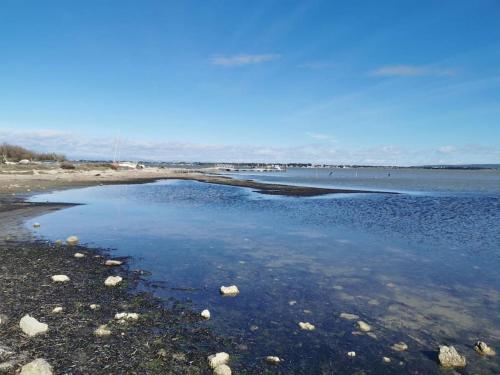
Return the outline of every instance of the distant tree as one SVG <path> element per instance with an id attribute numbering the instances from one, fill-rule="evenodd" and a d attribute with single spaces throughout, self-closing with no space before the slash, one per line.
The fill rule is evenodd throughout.
<path id="1" fill-rule="evenodd" d="M 15 162 L 21 160 L 26 159 L 34 161 L 63 161 L 67 159 L 64 155 L 55 153 L 41 153 L 35 152 L 19 146 L 4 143 L 0 145 L 0 162 L 4 163 L 8 161 L 12 161 Z"/>

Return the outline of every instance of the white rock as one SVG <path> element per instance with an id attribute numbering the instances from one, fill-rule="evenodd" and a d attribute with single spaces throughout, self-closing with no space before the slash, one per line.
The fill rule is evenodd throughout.
<path id="1" fill-rule="evenodd" d="M 100 306 L 97 304 L 90 304 L 89 306 L 91 310 L 97 310 Z"/>
<path id="2" fill-rule="evenodd" d="M 357 323 L 358 327 L 359 330 L 363 332 L 367 332 L 371 331 L 371 326 L 366 323 L 362 321 L 358 321 Z"/>
<path id="3" fill-rule="evenodd" d="M 237 286 L 234 285 L 226 287 L 227 286 L 221 286 L 220 291 L 222 295 L 229 296 L 235 296 L 239 294 L 239 290 L 238 290 Z"/>
<path id="4" fill-rule="evenodd" d="M 70 281 L 69 277 L 65 275 L 53 275 L 51 278 L 53 282 L 62 282 L 62 283 Z"/>
<path id="5" fill-rule="evenodd" d="M 356 355 L 356 353 L 354 351 L 350 351 L 346 354 L 350 357 L 355 357 Z"/>
<path id="6" fill-rule="evenodd" d="M 107 325 L 101 325 L 94 331 L 94 335 L 101 337 L 109 336 L 111 335 L 111 331 L 108 329 Z"/>
<path id="7" fill-rule="evenodd" d="M 106 260 L 105 265 L 108 266 L 118 266 L 123 264 L 123 262 L 118 260 Z"/>
<path id="8" fill-rule="evenodd" d="M 267 363 L 275 365 L 280 363 L 281 361 L 281 359 L 279 357 L 275 356 L 268 356 L 267 355 L 266 360 Z"/>
<path id="9" fill-rule="evenodd" d="M 221 365 L 226 365 L 229 361 L 230 358 L 228 353 L 223 352 L 219 352 L 214 355 L 209 355 L 208 360 L 209 366 L 213 369 L 214 369 Z"/>
<path id="10" fill-rule="evenodd" d="M 38 320 L 34 318 L 29 315 L 25 315 L 20 321 L 19 325 L 22 331 L 26 334 L 31 337 L 44 333 L 48 331 L 48 325 L 44 323 L 39 322 Z"/>
<path id="11" fill-rule="evenodd" d="M 408 345 L 406 343 L 402 342 L 400 342 L 393 344 L 391 347 L 393 350 L 403 352 L 401 351 L 406 351 L 408 349 Z"/>
<path id="12" fill-rule="evenodd" d="M 453 346 L 447 346 L 441 345 L 443 346 L 439 346 L 439 350 L 438 359 L 441 366 L 447 368 L 460 368 L 466 366 L 466 358 L 460 355 Z"/>
<path id="13" fill-rule="evenodd" d="M 223 364 L 216 367 L 213 372 L 214 375 L 231 375 L 232 373 L 230 367 L 224 364 Z"/>
<path id="14" fill-rule="evenodd" d="M 474 349 L 478 354 L 488 356 L 493 356 L 497 353 L 494 350 L 485 343 L 481 341 L 477 341 L 474 347 Z"/>
<path id="15" fill-rule="evenodd" d="M 63 307 L 57 306 L 59 307 L 55 307 L 52 311 L 52 313 L 61 313 L 63 311 Z"/>
<path id="16" fill-rule="evenodd" d="M 105 280 L 104 284 L 107 286 L 115 286 L 123 281 L 122 277 L 118 276 L 110 276 Z"/>
<path id="17" fill-rule="evenodd" d="M 308 322 L 300 322 L 298 323 L 299 327 L 303 330 L 306 330 L 311 331 L 315 329 L 315 326 L 312 324 Z"/>
<path id="18" fill-rule="evenodd" d="M 200 315 L 205 319 L 207 319 L 207 320 L 211 318 L 211 314 L 209 310 L 206 309 L 202 311 Z"/>
<path id="19" fill-rule="evenodd" d="M 359 319 L 359 316 L 355 314 L 347 313 L 341 313 L 340 316 L 340 318 L 347 320 L 355 320 Z"/>
<path id="20" fill-rule="evenodd" d="M 69 236 L 66 240 L 67 244 L 71 246 L 78 244 L 79 240 L 77 236 Z"/>
<path id="21" fill-rule="evenodd" d="M 39 358 L 23 366 L 21 369 L 20 375 L 53 375 L 53 369 L 51 365 L 46 361 L 43 359 Z"/>
<path id="22" fill-rule="evenodd" d="M 74 257 L 77 258 L 84 258 L 85 256 L 85 254 L 77 252 L 77 253 L 74 254 Z"/>
<path id="23" fill-rule="evenodd" d="M 129 321 L 137 321 L 139 318 L 139 314 L 135 313 L 131 313 L 124 312 L 120 313 L 116 313 L 114 318 L 122 322 Z"/>
<path id="24" fill-rule="evenodd" d="M 382 359 L 384 363 L 390 363 L 391 361 L 392 360 L 388 357 L 383 357 Z"/>

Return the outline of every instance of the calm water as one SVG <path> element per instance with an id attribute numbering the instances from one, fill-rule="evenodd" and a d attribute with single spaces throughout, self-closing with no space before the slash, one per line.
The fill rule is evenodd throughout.
<path id="1" fill-rule="evenodd" d="M 475 341 L 481 339 L 500 351 L 500 205 L 500 173 L 488 171 L 389 171 L 367 169 L 355 171 L 299 170 L 257 176 L 261 180 L 309 185 L 385 189 L 407 192 L 401 195 L 369 194 L 328 196 L 319 198 L 289 198 L 264 196 L 246 189 L 183 181 L 165 181 L 143 185 L 106 186 L 71 190 L 36 196 L 33 200 L 87 203 L 35 219 L 43 225 L 38 231 L 45 238 L 56 239 L 75 234 L 88 244 L 113 248 L 116 255 L 134 256 L 133 266 L 152 271 L 151 279 L 165 282 L 166 289 L 158 289 L 159 295 L 191 301 L 194 309 L 210 309 L 213 319 L 205 323 L 241 344 L 232 354 L 232 367 L 240 374 L 244 368 L 253 373 L 279 372 L 290 374 L 413 373 L 431 374 L 441 372 L 435 361 L 435 350 L 438 344 L 453 344 L 468 359 L 469 365 L 463 373 L 500 373 L 499 357 L 481 359 L 471 349 Z M 372 326 L 375 336 L 357 333 L 355 322 L 339 319 L 340 312 L 355 313 Z M 242 294 L 234 298 L 222 298 L 218 293 L 219 286 L 237 284 Z M 285 359 L 282 366 L 272 369 L 262 362 L 266 355 L 276 355 Z M 299 331 L 298 321 L 309 321 L 317 327 L 313 332 Z M 398 341 L 405 341 L 410 349 L 402 354 L 389 347 Z M 347 351 L 356 351 L 356 358 L 347 358 Z M 384 365 L 382 356 L 390 357 L 392 362 Z"/>

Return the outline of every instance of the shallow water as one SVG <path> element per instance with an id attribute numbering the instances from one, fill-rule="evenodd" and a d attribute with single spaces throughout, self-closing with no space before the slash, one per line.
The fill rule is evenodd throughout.
<path id="1" fill-rule="evenodd" d="M 33 200 L 87 203 L 46 215 L 30 222 L 40 222 L 39 234 L 50 239 L 64 238 L 73 233 L 90 245 L 115 248 L 114 254 L 134 256 L 133 267 L 152 271 L 151 279 L 163 281 L 166 289 L 157 289 L 159 295 L 192 301 L 194 309 L 210 309 L 213 318 L 206 324 L 242 344 L 233 355 L 232 367 L 238 370 L 249 369 L 255 373 L 282 371 L 289 374 L 342 373 L 441 373 L 434 356 L 438 344 L 451 344 L 468 357 L 469 366 L 462 373 L 500 373 L 500 358 L 479 358 L 471 348 L 479 338 L 500 351 L 500 176 L 479 171 L 463 175 L 459 182 L 442 183 L 444 171 L 432 171 L 436 177 L 412 178 L 416 182 L 391 183 L 391 190 L 418 192 L 398 195 L 334 195 L 317 198 L 269 197 L 246 189 L 187 181 L 164 181 L 150 184 L 106 186 L 64 191 L 36 196 Z M 355 313 L 372 326 L 375 337 L 356 333 L 356 322 L 339 319 L 340 312 Z M 222 298 L 218 291 L 220 285 L 237 284 L 242 294 L 234 298 Z M 367 173 L 358 188 L 384 188 L 378 179 Z M 284 358 L 284 364 L 272 369 L 262 362 L 268 354 Z M 308 177 L 293 177 L 289 172 L 269 177 L 289 184 Z M 314 332 L 299 331 L 298 321 L 309 321 L 317 327 Z M 398 341 L 405 341 L 410 349 L 402 354 L 389 347 Z M 391 364 L 382 363 L 382 356 L 391 357 Z M 348 358 L 347 351 L 356 351 L 356 358 Z"/>

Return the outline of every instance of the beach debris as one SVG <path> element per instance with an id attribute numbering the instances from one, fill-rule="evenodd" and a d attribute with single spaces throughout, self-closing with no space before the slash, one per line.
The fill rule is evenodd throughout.
<path id="1" fill-rule="evenodd" d="M 280 363 L 281 361 L 281 359 L 279 357 L 275 356 L 267 356 L 266 358 L 266 362 L 269 364 L 276 365 Z"/>
<path id="2" fill-rule="evenodd" d="M 74 257 L 77 258 L 84 258 L 85 256 L 85 254 L 77 252 L 77 253 L 74 254 Z"/>
<path id="3" fill-rule="evenodd" d="M 311 331 L 315 329 L 315 326 L 312 324 L 308 322 L 300 322 L 298 323 L 299 327 L 303 330 L 306 330 Z"/>
<path id="4" fill-rule="evenodd" d="M 356 356 L 356 352 L 352 351 L 350 351 L 346 354 L 350 357 L 354 357 Z"/>
<path id="5" fill-rule="evenodd" d="M 105 266 L 118 266 L 123 264 L 123 262 L 118 260 L 106 260 L 105 262 Z"/>
<path id="6" fill-rule="evenodd" d="M 99 337 L 104 337 L 109 336 L 111 335 L 111 331 L 106 324 L 100 326 L 94 331 L 94 335 L 95 335 Z"/>
<path id="7" fill-rule="evenodd" d="M 52 310 L 52 314 L 53 313 L 57 314 L 62 312 L 63 311 L 63 307 L 59 306 L 57 307 L 56 307 Z"/>
<path id="8" fill-rule="evenodd" d="M 73 236 L 69 236 L 66 240 L 67 244 L 71 246 L 77 245 L 79 241 L 79 238 L 77 236 L 71 235 Z"/>
<path id="9" fill-rule="evenodd" d="M 23 317 L 21 319 L 19 325 L 22 331 L 29 336 L 32 337 L 36 336 L 36 335 L 44 333 L 48 331 L 48 325 L 40 322 L 36 319 L 27 314 Z"/>
<path id="10" fill-rule="evenodd" d="M 480 341 L 477 341 L 474 347 L 474 349 L 478 354 L 486 356 L 493 356 L 496 354 L 495 350 L 494 350 L 490 347 L 484 342 Z"/>
<path id="11" fill-rule="evenodd" d="M 120 313 L 116 313 L 114 318 L 120 322 L 118 323 L 125 323 L 128 321 L 137 321 L 139 318 L 139 314 L 135 313 L 131 313 L 124 312 Z"/>
<path id="12" fill-rule="evenodd" d="M 365 322 L 363 321 L 358 321 L 357 324 L 359 330 L 363 332 L 367 332 L 371 331 L 371 326 Z"/>
<path id="13" fill-rule="evenodd" d="M 438 359 L 441 366 L 447 368 L 461 368 L 466 366 L 466 360 L 465 356 L 460 355 L 457 351 L 453 346 L 449 346 L 441 345 L 439 348 Z"/>
<path id="14" fill-rule="evenodd" d="M 41 224 L 37 222 L 33 224 L 34 229 L 35 228 L 39 228 L 41 225 Z"/>
<path id="15" fill-rule="evenodd" d="M 206 309 L 202 311 L 200 315 L 205 319 L 209 320 L 211 318 L 211 314 L 209 310 L 207 309 Z"/>
<path id="16" fill-rule="evenodd" d="M 104 284 L 107 286 L 115 286 L 122 282 L 123 278 L 120 276 L 110 276 L 105 280 Z"/>
<path id="17" fill-rule="evenodd" d="M 386 356 L 382 357 L 383 362 L 386 363 L 390 363 L 391 361 L 392 360 L 388 357 L 384 357 Z"/>
<path id="18" fill-rule="evenodd" d="M 27 364 L 22 367 L 21 370 L 20 375 L 52 375 L 54 374 L 52 366 L 44 359 L 40 358 L 38 358 Z"/>
<path id="19" fill-rule="evenodd" d="M 70 281 L 70 278 L 68 276 L 64 275 L 60 274 L 62 275 L 55 275 L 51 276 L 52 281 L 55 282 L 59 282 L 64 283 Z"/>
<path id="20" fill-rule="evenodd" d="M 207 358 L 208 360 L 209 366 L 213 369 L 214 369 L 221 365 L 226 365 L 229 361 L 230 357 L 228 353 L 222 352 L 220 352 L 213 355 L 211 355 Z"/>
<path id="21" fill-rule="evenodd" d="M 232 285 L 227 287 L 225 286 L 221 286 L 220 289 L 220 293 L 225 296 L 235 296 L 239 294 L 239 290 L 236 285 Z"/>
<path id="22" fill-rule="evenodd" d="M 400 352 L 405 351 L 408 349 L 408 345 L 406 343 L 402 342 L 400 342 L 393 344 L 391 347 L 393 350 L 398 351 Z"/>
<path id="23" fill-rule="evenodd" d="M 213 372 L 214 375 L 231 375 L 232 373 L 231 368 L 228 366 L 224 364 L 221 365 L 216 367 Z"/>
<path id="24" fill-rule="evenodd" d="M 340 316 L 340 318 L 347 320 L 355 320 L 359 319 L 359 316 L 355 314 L 347 313 L 341 313 Z"/>
<path id="25" fill-rule="evenodd" d="M 91 310 L 96 310 L 100 308 L 100 305 L 96 304 L 90 304 L 89 306 Z"/>

